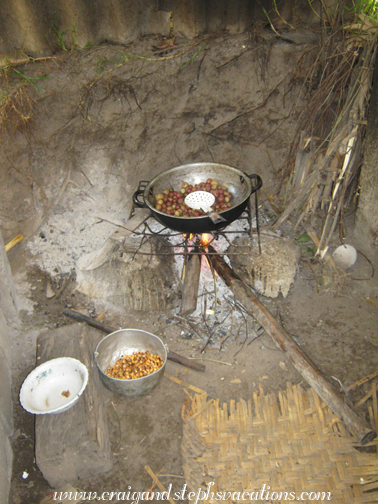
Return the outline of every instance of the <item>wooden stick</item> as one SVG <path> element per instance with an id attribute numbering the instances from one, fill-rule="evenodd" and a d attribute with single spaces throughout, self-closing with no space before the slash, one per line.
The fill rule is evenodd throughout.
<path id="1" fill-rule="evenodd" d="M 5 246 L 5 251 L 7 252 L 17 244 L 23 239 L 23 235 L 20 234 L 18 235 L 8 243 Z"/>
<path id="2" fill-rule="evenodd" d="M 202 364 L 195 360 L 189 359 L 172 351 L 173 350 L 169 350 L 168 355 L 168 359 L 173 362 L 175 362 L 184 366 L 195 370 L 198 371 L 204 372 L 206 368 L 206 366 Z"/>
<path id="3" fill-rule="evenodd" d="M 184 282 L 182 292 L 182 300 L 179 314 L 182 316 L 186 316 L 192 314 L 196 310 L 201 269 L 201 253 L 200 255 L 197 248 L 197 253 L 192 253 L 189 257 L 186 265 Z"/>
<path id="4" fill-rule="evenodd" d="M 153 490 L 157 483 L 157 476 L 161 474 L 161 472 L 163 469 L 163 468 L 155 475 L 156 477 L 155 479 L 154 477 L 152 484 L 147 491 L 147 494 Z M 151 498 L 148 499 L 151 500 Z"/>
<path id="5" fill-rule="evenodd" d="M 335 389 L 331 383 L 308 357 L 262 303 L 257 298 L 253 293 L 225 262 L 220 255 L 210 255 L 215 270 L 246 309 L 271 337 L 278 348 L 287 354 L 294 366 L 314 390 L 333 412 L 337 416 L 343 421 L 347 428 L 361 445 L 368 443 L 377 435 L 367 422 L 346 402 L 344 397 Z M 207 249 L 214 254 L 214 249 L 210 244 Z"/>
<path id="6" fill-rule="evenodd" d="M 157 476 L 158 475 L 155 475 L 151 468 L 148 465 L 144 466 L 144 467 L 147 472 L 153 480 L 153 482 L 157 484 L 158 488 L 167 495 L 168 499 L 171 504 L 176 504 L 174 500 L 170 496 L 168 492 L 164 486 L 160 481 Z M 168 500 L 166 499 L 164 498 L 164 500 Z"/>
<path id="7" fill-rule="evenodd" d="M 185 382 L 178 378 L 171 375 L 165 371 L 164 374 L 165 377 L 178 384 L 188 388 L 199 394 L 207 394 L 206 391 L 205 391 L 186 382 Z"/>
<path id="8" fill-rule="evenodd" d="M 74 310 L 68 309 L 67 308 L 63 310 L 63 314 L 79 322 L 83 322 L 91 326 L 103 331 L 107 333 L 112 333 L 122 328 L 119 327 L 115 327 L 96 320 L 81 313 Z"/>
<path id="9" fill-rule="evenodd" d="M 79 322 L 83 322 L 89 325 L 105 332 L 109 334 L 116 331 L 120 329 L 98 321 L 87 316 L 79 312 L 69 309 L 64 309 L 63 314 Z M 206 368 L 205 365 L 194 360 L 187 358 L 169 350 L 167 358 L 172 361 L 194 370 L 204 372 Z"/>

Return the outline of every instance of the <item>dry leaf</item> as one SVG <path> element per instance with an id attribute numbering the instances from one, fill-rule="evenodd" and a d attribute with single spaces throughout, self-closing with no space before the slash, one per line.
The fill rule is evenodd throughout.
<path id="1" fill-rule="evenodd" d="M 229 382 L 233 384 L 237 384 L 241 383 L 241 380 L 238 378 L 234 379 Z"/>

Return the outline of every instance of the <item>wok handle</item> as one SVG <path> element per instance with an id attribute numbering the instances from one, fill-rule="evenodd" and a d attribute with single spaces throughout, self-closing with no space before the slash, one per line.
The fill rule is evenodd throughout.
<path id="1" fill-rule="evenodd" d="M 133 195 L 133 200 L 134 204 L 141 208 L 145 208 L 147 207 L 147 203 L 146 205 L 145 201 L 143 196 L 143 202 L 142 202 L 137 198 L 141 195 L 143 195 L 144 191 L 144 189 L 140 189 L 142 190 L 137 190 Z"/>
<path id="2" fill-rule="evenodd" d="M 253 187 L 251 193 L 252 194 L 261 188 L 263 184 L 262 180 L 260 176 L 256 174 L 251 174 L 247 176 L 251 179 L 257 179 L 257 184 L 254 186 Z"/>

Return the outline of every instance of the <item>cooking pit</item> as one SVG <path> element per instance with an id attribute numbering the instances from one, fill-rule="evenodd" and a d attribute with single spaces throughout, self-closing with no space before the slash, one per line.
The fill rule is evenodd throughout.
<path id="1" fill-rule="evenodd" d="M 131 219 L 108 239 L 103 247 L 80 258 L 78 262 L 77 282 L 79 291 L 93 298 L 114 304 L 115 308 L 145 311 L 153 311 L 174 308 L 181 298 L 180 314 L 190 314 L 196 311 L 196 299 L 201 273 L 201 257 L 205 252 L 205 246 L 209 242 L 216 243 L 219 253 L 225 254 L 237 235 L 248 237 L 249 245 L 236 246 L 233 255 L 242 254 L 250 256 L 253 248 L 254 232 L 258 237 L 255 246 L 261 247 L 258 222 L 257 191 L 262 187 L 262 181 L 258 176 L 257 184 L 243 187 L 247 174 L 233 168 L 214 164 L 198 164 L 173 169 L 163 173 L 163 179 L 169 177 L 172 171 L 180 181 L 180 186 L 188 186 L 188 182 L 182 182 L 182 171 L 190 182 L 199 179 L 203 179 L 217 171 L 221 170 L 234 173 L 234 181 L 231 185 L 233 203 L 231 209 L 219 212 L 220 224 L 215 224 L 210 217 L 180 216 L 180 212 L 188 211 L 178 191 L 176 193 L 181 206 L 176 216 L 155 211 L 155 206 L 160 208 L 159 200 L 162 187 L 142 181 L 134 195 L 134 203 Z M 219 301 L 216 296 L 217 287 L 214 274 L 207 280 L 209 270 L 204 262 L 203 281 L 214 284 L 209 292 L 215 293 L 215 306 Z M 141 203 L 137 197 L 142 194 L 150 195 L 151 203 Z M 177 198 L 169 189 L 164 189 L 167 193 L 166 202 L 170 193 L 173 197 L 173 205 Z M 202 283 L 202 297 L 210 288 Z M 202 193 L 199 183 L 197 189 L 191 193 L 198 195 Z M 187 296 L 192 297 L 193 307 L 187 306 L 188 300 Z M 209 306 L 205 310 L 217 312 Z M 205 303 L 214 304 L 209 300 L 205 299 Z M 192 174 L 195 168 L 199 175 Z M 254 212 L 252 199 L 254 193 Z M 183 279 L 183 288 L 179 286 Z M 144 210 L 137 210 L 141 205 Z M 133 228 L 144 221 L 138 228 Z M 238 184 L 243 188 L 238 190 Z"/>
<path id="2" fill-rule="evenodd" d="M 137 196 L 143 193 L 149 194 L 151 184 L 142 181 L 134 195 L 134 205 L 131 219 L 107 243 L 96 252 L 82 256 L 78 262 L 77 282 L 79 291 L 98 301 L 113 305 L 115 311 L 126 309 L 134 311 L 156 311 L 176 308 L 176 315 L 191 315 L 201 321 L 209 320 L 212 325 L 219 325 L 223 337 L 227 335 L 232 318 L 225 324 L 233 311 L 227 298 L 228 289 L 211 268 L 207 247 L 210 243 L 220 255 L 226 255 L 238 271 L 244 266 L 243 275 L 252 286 L 267 296 L 275 297 L 281 292 L 285 298 L 297 272 L 299 257 L 299 250 L 295 243 L 281 237 L 279 233 L 268 233 L 261 235 L 259 222 L 269 224 L 269 217 L 258 214 L 258 192 L 262 184 L 261 178 L 255 186 L 247 191 L 252 194 L 241 202 L 240 214 L 236 219 L 234 214 L 219 227 L 207 218 L 170 217 L 168 221 L 175 229 L 165 226 L 165 215 L 157 217 L 145 210 L 138 210 L 140 203 Z M 218 228 L 208 233 L 189 233 L 196 230 L 196 226 L 207 231 Z M 138 225 L 141 220 L 145 220 L 133 233 L 129 234 L 134 222 Z M 205 165 L 200 168 L 202 180 L 206 174 Z M 204 338 L 209 344 L 210 336 L 206 332 Z M 259 264 L 258 269 L 253 266 L 254 260 Z M 200 327 L 196 335 L 204 333 Z M 157 188 L 153 193 L 158 194 L 161 188 Z M 152 195 L 150 200 L 156 202 L 156 198 Z M 227 217 L 227 211 L 219 214 Z M 187 334 L 193 336 L 193 330 Z M 276 258 L 281 253 L 281 259 Z M 237 200 L 234 205 L 239 206 Z"/>
<path id="3" fill-rule="evenodd" d="M 5 245 L 18 235 L 24 237 L 7 252 L 20 308 L 20 323 L 12 326 L 12 356 L 14 433 L 11 439 L 14 455 L 11 503 L 37 502 L 52 490 L 35 461 L 35 419 L 19 405 L 18 393 L 24 378 L 37 365 L 36 356 L 47 350 L 36 346 L 38 336 L 47 331 L 43 341 L 64 350 L 64 337 L 70 341 L 70 348 L 101 338 L 109 329 L 134 328 L 158 335 L 171 351 L 207 368 L 200 372 L 168 359 L 164 376 L 155 391 L 142 397 L 126 398 L 103 389 L 104 411 L 100 425 L 107 427 L 112 469 L 97 475 L 89 473 L 71 485 L 88 491 L 147 490 L 152 486 L 151 470 L 165 486 L 180 490 L 185 483 L 181 447 L 183 432 L 182 405 L 201 390 L 219 402 L 242 401 L 258 393 L 280 394 L 290 382 L 308 388 L 307 382 L 276 344 L 263 326 L 216 271 L 210 257 L 217 254 L 251 288 L 258 299 L 327 377 L 342 391 L 376 369 L 375 301 L 377 294 L 376 279 L 371 273 L 374 261 L 368 253 L 360 254 L 352 269 L 331 274 L 323 262 L 313 257 L 315 252 L 306 223 L 298 225 L 289 217 L 273 230 L 281 210 L 276 193 L 300 115 L 315 88 L 305 88 L 299 69 L 317 50 L 322 34 L 304 27 L 296 41 L 279 37 L 267 27 L 236 34 L 222 31 L 191 41 L 177 33 L 173 45 L 156 53 L 161 37 L 148 35 L 126 46 L 105 44 L 69 52 L 21 68 L 42 90 L 31 85 L 33 121 L 1 132 L 1 230 Z M 151 215 L 159 202 L 140 208 L 133 198 L 136 191 L 142 205 L 149 196 L 150 182 L 166 171 L 200 164 L 230 166 L 245 173 L 254 187 L 259 176 L 264 184 L 256 191 L 243 193 L 244 208 L 225 228 L 174 230 Z M 108 330 L 88 328 L 88 333 L 67 315 L 67 310 L 84 316 Z M 355 404 L 371 393 L 371 381 L 348 391 L 347 397 Z M 361 244 L 353 240 L 353 215 L 344 217 L 350 241 L 360 253 Z M 310 215 L 308 223 L 318 231 L 323 215 L 319 210 Z M 371 394 L 360 407 L 368 419 Z M 301 158 L 312 156 L 312 142 Z M 176 190 L 187 180 L 179 175 Z M 330 244 L 330 251 L 339 244 L 336 236 Z M 157 189 L 171 188 L 164 182 Z M 229 181 L 221 181 L 228 190 Z"/>

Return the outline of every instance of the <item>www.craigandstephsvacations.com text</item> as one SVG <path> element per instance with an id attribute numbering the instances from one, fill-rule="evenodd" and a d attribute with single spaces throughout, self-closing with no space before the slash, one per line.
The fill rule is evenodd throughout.
<path id="1" fill-rule="evenodd" d="M 138 504 L 144 502 L 175 501 L 180 502 L 186 499 L 191 503 L 197 504 L 203 501 L 225 501 L 230 500 L 234 502 L 273 501 L 330 501 L 332 497 L 331 492 L 303 491 L 299 493 L 284 491 L 274 491 L 267 485 L 262 485 L 261 489 L 257 491 L 213 491 L 214 482 L 210 482 L 206 490 L 200 489 L 196 491 L 190 491 L 186 484 L 178 491 L 173 491 L 171 483 L 166 491 L 149 491 L 143 492 L 133 491 L 129 485 L 126 491 L 103 492 L 99 493 L 94 491 L 86 492 L 73 491 L 69 492 L 54 492 L 54 500 L 63 502 L 70 501 L 125 501 L 131 504 Z"/>

